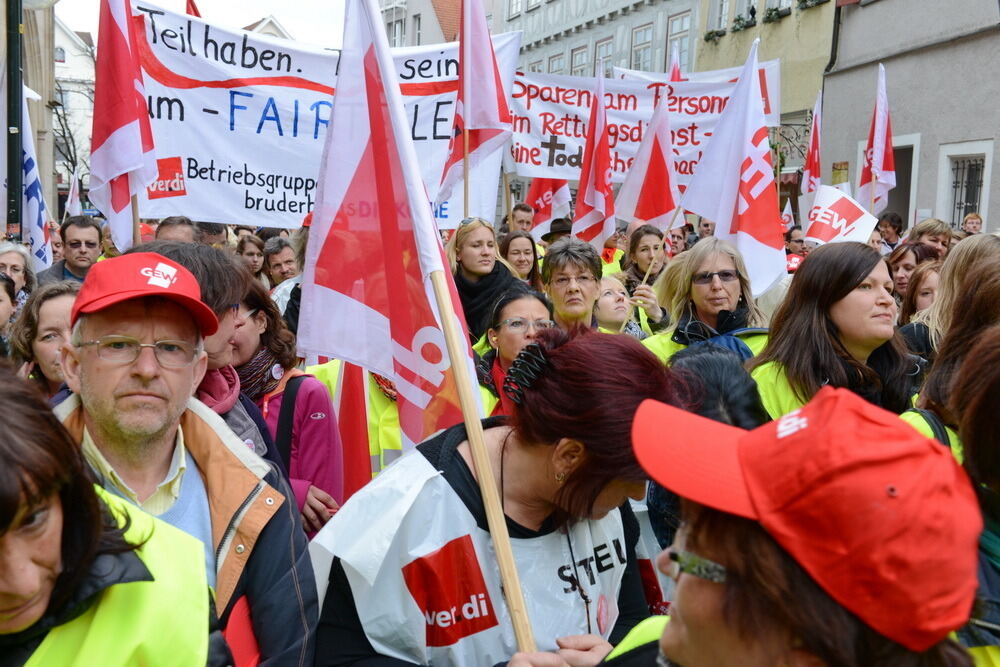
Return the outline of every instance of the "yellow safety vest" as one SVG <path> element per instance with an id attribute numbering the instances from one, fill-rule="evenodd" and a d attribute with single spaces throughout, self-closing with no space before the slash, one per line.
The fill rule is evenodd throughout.
<path id="1" fill-rule="evenodd" d="M 205 665 L 207 658 L 209 633 L 208 628 L 210 593 L 205 572 L 204 551 L 201 542 L 180 530 L 145 513 L 96 486 L 95 491 L 123 526 L 126 516 L 132 521 L 124 536 L 131 544 L 142 543 L 135 551 L 152 575 L 154 580 L 113 585 L 101 592 L 96 602 L 80 616 L 51 630 L 26 663 L 26 667 L 74 667 L 142 665 Z"/>
<path id="2" fill-rule="evenodd" d="M 933 439 L 935 438 L 932 427 L 923 416 L 916 412 L 910 411 L 906 411 L 899 415 L 900 419 L 913 427 L 924 436 Z M 962 464 L 964 459 L 962 444 L 958 433 L 950 427 L 944 426 L 949 438 L 951 452 L 959 464 Z"/>
<path id="3" fill-rule="evenodd" d="M 676 342 L 672 338 L 674 331 L 670 329 L 643 340 L 642 344 L 652 351 L 664 364 L 669 364 L 671 358 L 675 353 L 688 347 L 686 344 Z M 754 356 L 759 355 L 766 345 L 768 340 L 768 333 L 755 332 L 737 336 L 750 348 Z"/>
<path id="4" fill-rule="evenodd" d="M 625 253 L 620 249 L 616 249 L 613 256 L 613 260 L 609 263 L 605 263 L 602 256 L 602 277 L 616 274 L 622 272 L 621 261 Z"/>
<path id="5" fill-rule="evenodd" d="M 781 364 L 772 361 L 759 366 L 751 371 L 751 376 L 756 382 L 763 406 L 770 417 L 776 419 L 803 406 L 807 401 L 801 399 L 797 396 L 788 379 Z"/>

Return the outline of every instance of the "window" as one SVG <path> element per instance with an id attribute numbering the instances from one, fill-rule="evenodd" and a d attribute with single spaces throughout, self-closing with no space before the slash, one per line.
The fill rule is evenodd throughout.
<path id="1" fill-rule="evenodd" d="M 680 60 L 680 66 L 682 73 L 686 73 L 690 71 L 689 63 L 691 16 L 691 12 L 685 12 L 680 14 L 670 17 L 668 23 L 668 53 L 667 57 L 668 61 L 665 69 L 669 70 L 670 65 L 669 58 L 676 45 Z"/>
<path id="2" fill-rule="evenodd" d="M 565 66 L 565 58 L 563 54 L 558 54 L 549 57 L 548 64 L 548 73 L 553 74 L 563 74 Z"/>
<path id="3" fill-rule="evenodd" d="M 526 5 L 527 10 L 531 10 L 537 8 L 542 4 L 542 0 L 527 0 Z"/>
<path id="4" fill-rule="evenodd" d="M 766 9 L 770 9 L 774 8 L 779 9 L 791 9 L 792 0 L 766 0 Z"/>
<path id="5" fill-rule="evenodd" d="M 414 45 L 421 45 L 421 14 L 414 14 L 412 18 L 412 29 L 413 33 Z"/>
<path id="6" fill-rule="evenodd" d="M 750 9 L 756 7 L 756 0 L 736 0 L 735 7 L 735 15 L 741 16 L 745 19 L 750 19 Z"/>
<path id="7" fill-rule="evenodd" d="M 65 49 L 62 47 L 55 47 L 54 54 L 54 62 L 64 63 L 66 58 L 65 53 Z"/>
<path id="8" fill-rule="evenodd" d="M 729 0 L 711 0 L 710 10 L 709 8 L 708 27 L 709 30 L 726 30 L 728 26 L 729 16 Z"/>
<path id="9" fill-rule="evenodd" d="M 533 62 L 529 64 L 528 69 L 529 72 L 540 73 L 544 72 L 543 61 L 539 60 Z"/>
<path id="10" fill-rule="evenodd" d="M 985 160 L 984 155 L 951 158 L 952 190 L 951 222 L 953 226 L 958 227 L 967 213 L 982 211 L 981 198 L 983 188 Z"/>
<path id="11" fill-rule="evenodd" d="M 508 17 L 511 18 L 516 16 L 520 14 L 522 9 L 522 0 L 509 0 L 508 11 Z"/>
<path id="12" fill-rule="evenodd" d="M 400 19 L 390 22 L 387 26 L 387 35 L 389 39 L 390 46 L 394 47 L 405 46 L 405 37 L 404 20 Z"/>
<path id="13" fill-rule="evenodd" d="M 612 38 L 608 38 L 598 41 L 595 45 L 595 63 L 603 69 L 604 76 L 608 77 L 612 76 L 614 63 L 612 59 L 613 53 L 613 43 Z"/>
<path id="14" fill-rule="evenodd" d="M 652 38 L 653 28 L 652 23 L 632 29 L 632 40 L 630 66 L 633 69 L 648 71 L 652 69 Z"/>
<path id="15" fill-rule="evenodd" d="M 571 52 L 571 74 L 575 76 L 587 76 L 588 72 L 588 48 L 585 46 L 574 48 Z"/>

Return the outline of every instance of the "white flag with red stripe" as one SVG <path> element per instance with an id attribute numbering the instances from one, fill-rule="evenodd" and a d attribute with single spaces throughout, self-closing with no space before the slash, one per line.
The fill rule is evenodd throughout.
<path id="1" fill-rule="evenodd" d="M 604 95 L 604 76 L 597 76 L 597 89 L 592 97 L 590 119 L 588 123 L 572 230 L 573 235 L 592 244 L 600 251 L 605 241 L 615 230 L 615 211 L 611 181 L 612 172 Z"/>
<path id="2" fill-rule="evenodd" d="M 468 157 L 470 169 L 484 161 L 488 156 L 504 147 L 511 135 L 511 114 L 500 76 L 493 45 L 481 0 L 463 0 L 459 44 L 459 90 L 455 108 L 453 132 L 448 157 L 444 167 L 441 186 L 436 198 L 439 202 L 448 199 L 455 184 L 463 181 L 463 157 L 465 146 L 463 131 L 468 128 Z"/>
<path id="3" fill-rule="evenodd" d="M 569 216 L 571 196 L 568 181 L 559 179 L 533 178 L 526 197 L 525 203 L 533 208 L 534 212 L 531 233 L 537 240 L 549 232 L 551 223 L 555 219 Z"/>
<path id="4" fill-rule="evenodd" d="M 682 73 L 680 65 L 680 56 L 677 42 L 674 42 L 672 46 L 671 57 L 671 62 L 669 74 L 669 81 L 683 81 L 685 80 Z"/>
<path id="5" fill-rule="evenodd" d="M 65 205 L 65 211 L 68 216 L 76 216 L 82 214 L 82 204 L 79 189 L 79 182 L 78 167 L 74 169 L 71 176 L 70 187 Z"/>
<path id="6" fill-rule="evenodd" d="M 115 245 L 123 251 L 132 246 L 133 223 L 130 206 L 130 198 L 156 179 L 158 173 L 140 65 L 129 0 L 101 0 L 95 79 L 94 113 L 93 117 L 89 199 L 108 219 Z"/>
<path id="7" fill-rule="evenodd" d="M 641 220 L 665 232 L 672 220 L 675 226 L 683 226 L 686 221 L 682 216 L 673 214 L 679 205 L 681 197 L 678 189 L 667 100 L 664 98 L 655 111 L 616 200 L 617 217 L 630 222 Z"/>
<path id="8" fill-rule="evenodd" d="M 862 205 L 867 206 L 872 214 L 877 214 L 885 208 L 888 202 L 888 192 L 895 187 L 896 182 L 890 112 L 887 98 L 884 66 L 879 63 L 876 103 L 871 122 L 867 145 L 864 153 L 861 173 L 856 191 L 856 198 Z"/>
<path id="9" fill-rule="evenodd" d="M 420 172 L 380 12 L 374 0 L 348 0 L 346 11 L 344 41 L 335 96 L 321 164 L 302 291 L 299 349 L 307 353 L 325 355 L 353 363 L 391 379 L 396 385 L 403 445 L 410 448 L 436 432 L 462 420 L 454 379 L 430 278 L 432 271 L 444 272 L 455 304 L 460 303 L 446 262 Z M 468 368 L 458 370 L 472 373 L 471 347 L 468 351 Z"/>
<path id="10" fill-rule="evenodd" d="M 782 222 L 786 231 L 790 229 L 795 224 L 793 211 L 791 202 L 791 198 L 786 199 L 786 203 L 781 215 Z"/>
<path id="11" fill-rule="evenodd" d="M 821 184 L 821 148 L 822 108 L 822 90 L 820 90 L 813 111 L 809 144 L 802 176 L 802 194 L 815 192 Z"/>
<path id="12" fill-rule="evenodd" d="M 786 273 L 785 253 L 772 158 L 760 90 L 760 78 L 758 74 L 757 51 L 759 40 L 755 40 L 736 86 L 685 194 L 682 204 L 686 209 L 716 223 L 715 235 L 732 243 L 742 254 L 748 270 L 755 296 L 764 292 Z"/>

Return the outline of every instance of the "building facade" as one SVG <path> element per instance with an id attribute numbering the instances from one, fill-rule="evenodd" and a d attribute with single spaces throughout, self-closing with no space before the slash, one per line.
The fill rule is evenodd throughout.
<path id="1" fill-rule="evenodd" d="M 850 183 L 856 185 L 874 103 L 879 62 L 885 66 L 893 135 L 897 187 L 889 193 L 888 209 L 900 213 L 907 225 L 934 216 L 958 226 L 967 212 L 978 211 L 983 217 L 986 231 L 1000 230 L 1000 219 L 991 219 L 991 204 L 1000 206 L 1000 164 L 995 149 L 999 125 L 994 108 L 998 86 L 996 73 L 1000 67 L 1000 9 L 996 0 L 966 0 L 959 11 L 941 11 L 940 3 L 933 0 L 869 0 L 839 8 L 840 26 L 833 65 L 825 77 L 825 100 L 823 120 L 823 170 L 835 162 L 848 162 Z"/>
<path id="2" fill-rule="evenodd" d="M 54 30 L 54 48 L 55 92 L 52 105 L 56 180 L 58 189 L 63 198 L 68 192 L 74 167 L 81 179 L 85 194 L 89 180 L 91 134 L 93 119 L 95 68 L 95 44 L 91 33 L 74 31 L 56 16 Z M 50 205 L 54 212 L 58 210 L 55 200 L 49 200 Z"/>

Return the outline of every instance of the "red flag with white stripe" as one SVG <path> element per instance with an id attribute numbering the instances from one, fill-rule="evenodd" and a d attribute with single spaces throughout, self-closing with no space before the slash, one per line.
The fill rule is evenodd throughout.
<path id="1" fill-rule="evenodd" d="M 374 0 L 349 0 L 346 10 L 344 43 L 339 68 L 340 73 L 321 165 L 302 290 L 299 349 L 307 353 L 331 356 L 366 368 L 391 379 L 397 388 L 403 447 L 410 448 L 436 432 L 462 420 L 451 366 L 429 274 L 439 270 L 447 279 L 455 305 L 459 302 L 444 255 L 420 172 L 381 15 Z M 468 371 L 472 373 L 471 348 L 467 357 Z"/>
<path id="2" fill-rule="evenodd" d="M 685 220 L 681 215 L 673 216 L 681 197 L 678 189 L 670 122 L 665 98 L 655 111 L 616 200 L 617 217 L 631 222 L 641 220 L 665 232 L 672 220 L 675 226 L 684 226 Z"/>
<path id="3" fill-rule="evenodd" d="M 201 16 L 200 12 L 194 0 L 186 0 L 186 14 L 200 18 Z"/>
<path id="4" fill-rule="evenodd" d="M 569 215 L 571 196 L 568 181 L 559 179 L 533 178 L 524 202 L 534 209 L 531 233 L 537 240 L 549 232 L 551 223 L 555 219 Z"/>
<path id="5" fill-rule="evenodd" d="M 822 90 L 820 90 L 814 107 L 812 118 L 809 144 L 802 176 L 802 194 L 814 192 L 819 188 L 821 181 L 821 164 Z"/>
<path id="6" fill-rule="evenodd" d="M 871 122 L 867 145 L 863 157 L 863 162 L 855 199 L 864 206 L 868 206 L 871 213 L 876 214 L 885 208 L 888 202 L 888 192 L 894 188 L 896 184 L 891 121 L 886 90 L 885 67 L 879 63 L 876 103 Z"/>
<path id="7" fill-rule="evenodd" d="M 687 209 L 716 223 L 715 235 L 733 244 L 742 254 L 748 270 L 754 295 L 759 295 L 787 273 L 782 226 L 779 210 L 772 158 L 760 89 L 757 54 L 759 40 L 755 40 L 736 86 L 699 163 L 698 168 L 685 193 L 682 205 Z"/>
<path id="8" fill-rule="evenodd" d="M 101 0 L 95 78 L 95 90 L 91 154 L 89 199 L 108 219 L 115 244 L 121 251 L 131 247 L 133 222 L 130 207 L 130 198 L 155 180 L 158 173 L 140 65 L 129 0 Z"/>
<path id="9" fill-rule="evenodd" d="M 469 128 L 468 157 L 470 169 L 504 146 L 512 134 L 511 113 L 500 77 L 493 45 L 481 0 L 463 0 L 459 44 L 459 90 L 455 108 L 453 131 L 448 158 L 445 164 L 437 201 L 444 201 L 450 197 L 453 186 L 463 180 L 464 129 Z"/>
<path id="10" fill-rule="evenodd" d="M 608 134 L 604 95 L 604 76 L 597 76 L 597 89 L 592 97 L 590 119 L 588 123 L 581 172 L 572 228 L 573 235 L 592 244 L 600 251 L 605 241 L 615 230 L 615 211 L 611 181 L 610 143 Z"/>

